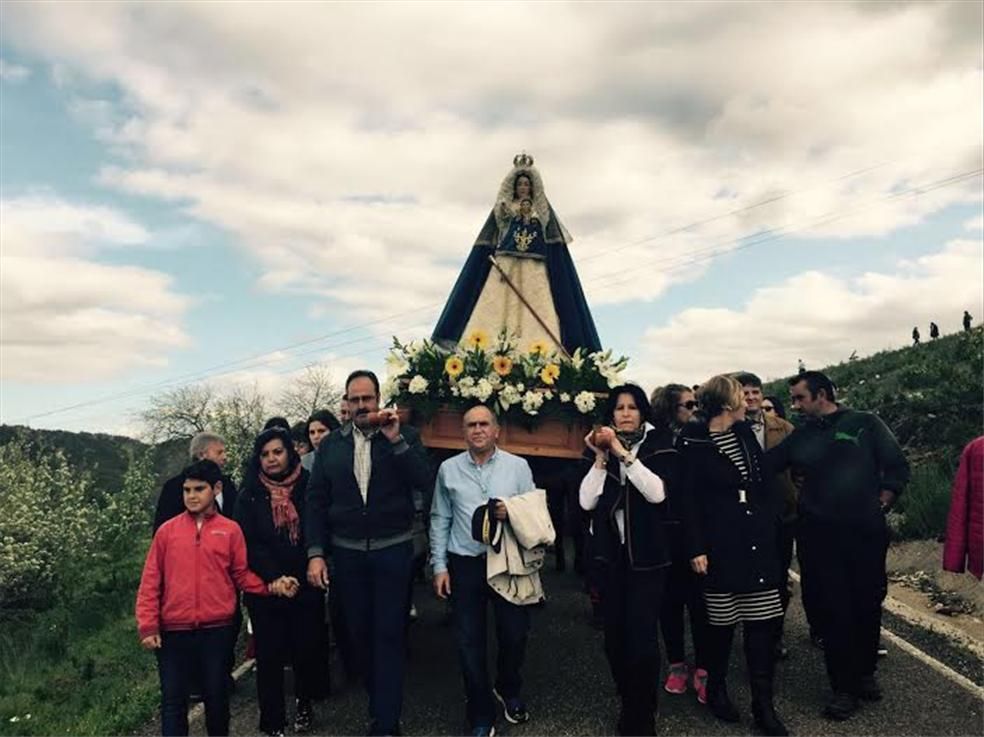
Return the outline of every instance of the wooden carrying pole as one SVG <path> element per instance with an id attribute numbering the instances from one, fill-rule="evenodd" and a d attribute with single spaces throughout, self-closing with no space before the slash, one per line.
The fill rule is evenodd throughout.
<path id="1" fill-rule="evenodd" d="M 559 348 L 566 358 L 571 359 L 570 355 L 558 338 L 534 309 L 506 274 L 493 255 L 489 255 L 489 260 L 494 268 L 496 269 L 503 280 L 533 316 L 539 324 Z"/>

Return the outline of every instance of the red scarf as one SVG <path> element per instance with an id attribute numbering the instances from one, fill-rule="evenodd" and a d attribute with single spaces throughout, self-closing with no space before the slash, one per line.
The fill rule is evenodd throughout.
<path id="1" fill-rule="evenodd" d="M 291 543 L 295 545 L 299 542 L 299 516 L 292 500 L 292 492 L 300 476 L 302 468 L 299 462 L 292 472 L 283 479 L 278 481 L 271 478 L 260 470 L 259 477 L 260 481 L 268 491 L 270 495 L 272 515 L 275 528 L 279 531 L 286 529 Z"/>

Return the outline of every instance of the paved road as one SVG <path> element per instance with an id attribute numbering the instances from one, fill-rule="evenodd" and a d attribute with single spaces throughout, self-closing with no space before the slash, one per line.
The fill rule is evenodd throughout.
<path id="1" fill-rule="evenodd" d="M 802 735 L 982 735 L 981 700 L 906 653 L 889 644 L 889 656 L 881 659 L 879 677 L 885 691 L 884 701 L 866 706 L 848 723 L 826 721 L 819 713 L 827 688 L 821 653 L 810 646 L 798 596 L 794 600 L 787 623 L 787 643 L 791 657 L 780 665 L 776 676 L 777 708 L 792 732 Z M 535 614 L 525 670 L 525 690 L 533 720 L 517 727 L 501 722 L 496 731 L 509 735 L 615 735 L 616 702 L 602 650 L 602 635 L 588 626 L 589 605 L 576 575 L 549 572 L 544 577 L 550 601 Z M 443 605 L 434 599 L 428 586 L 419 583 L 415 597 L 422 616 L 412 628 L 403 724 L 405 735 L 451 735 L 463 733 L 463 702 L 461 682 L 449 628 L 443 622 Z M 738 726 L 716 721 L 691 694 L 672 696 L 661 692 L 657 732 L 662 735 L 754 735 L 749 712 L 749 696 L 740 642 L 736 637 L 729 688 L 744 717 Z M 315 734 L 329 735 L 366 734 L 366 698 L 361 688 L 337 688 L 329 700 L 317 705 Z M 255 734 L 258 725 L 253 674 L 240 680 L 233 708 L 232 734 Z M 194 734 L 204 734 L 201 720 L 191 726 Z"/>

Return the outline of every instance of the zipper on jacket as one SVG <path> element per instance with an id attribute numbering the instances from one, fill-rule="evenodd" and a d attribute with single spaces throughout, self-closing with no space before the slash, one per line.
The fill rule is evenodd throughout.
<path id="1" fill-rule="evenodd" d="M 195 558 L 195 617 L 194 628 L 198 629 L 200 625 L 200 568 L 201 546 L 201 534 L 202 528 L 198 526 L 196 521 Z M 205 523 L 203 519 L 202 526 L 203 528 Z"/>

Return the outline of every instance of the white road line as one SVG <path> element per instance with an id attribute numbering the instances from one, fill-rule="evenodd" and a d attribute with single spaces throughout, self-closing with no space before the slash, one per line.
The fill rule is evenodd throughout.
<path id="1" fill-rule="evenodd" d="M 898 635 L 892 632 L 882 625 L 882 633 L 887 639 L 902 650 L 947 678 L 961 686 L 980 699 L 984 700 L 984 689 L 953 669 L 910 643 Z M 902 607 L 912 609 L 903 603 L 889 597 L 886 600 L 887 608 L 894 613 L 904 619 L 909 620 Z M 790 570 L 789 574 L 791 579 L 798 583 L 802 580 L 797 572 Z M 925 627 L 925 623 L 921 620 L 910 622 L 916 626 Z"/>

